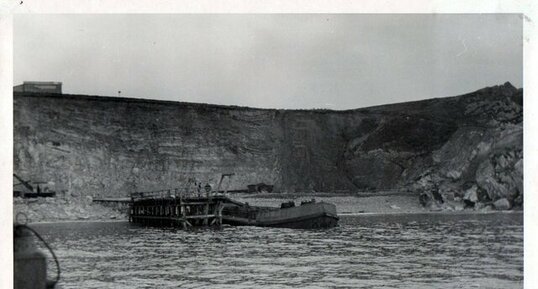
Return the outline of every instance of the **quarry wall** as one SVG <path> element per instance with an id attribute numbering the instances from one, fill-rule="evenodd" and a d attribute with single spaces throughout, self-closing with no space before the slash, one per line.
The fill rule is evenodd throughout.
<path id="1" fill-rule="evenodd" d="M 279 110 L 122 98 L 76 95 L 39 94 L 14 92 L 14 172 L 26 179 L 49 182 L 56 190 L 78 195 L 105 196 L 126 196 L 130 192 L 182 187 L 190 177 L 216 186 L 221 173 L 234 173 L 229 189 L 245 189 L 247 185 L 259 183 L 273 184 L 279 192 L 319 192 L 398 190 L 422 190 L 434 183 L 466 188 L 481 182 L 476 175 L 485 159 L 492 161 L 501 154 L 513 155 L 506 166 L 513 168 L 522 157 L 522 92 L 508 83 L 460 96 L 342 111 L 318 110 Z"/>
<path id="2" fill-rule="evenodd" d="M 123 195 L 136 190 L 151 190 L 180 187 L 191 177 L 203 182 L 216 183 L 221 173 L 235 172 L 230 189 L 243 189 L 249 184 L 263 183 L 274 184 L 276 190 L 320 190 L 349 189 L 353 187 L 349 182 L 338 178 L 342 168 L 338 167 L 344 146 L 339 131 L 346 119 L 337 114 L 301 111 L 268 110 L 196 104 L 72 95 L 14 94 L 14 171 L 26 179 L 52 181 L 59 189 L 84 194 Z"/>

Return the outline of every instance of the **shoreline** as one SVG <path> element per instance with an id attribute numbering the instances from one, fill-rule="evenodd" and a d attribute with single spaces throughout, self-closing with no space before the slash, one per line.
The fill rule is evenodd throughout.
<path id="1" fill-rule="evenodd" d="M 341 217 L 358 217 L 362 216 L 369 217 L 379 216 L 416 215 L 479 215 L 512 214 L 522 214 L 525 212 L 522 210 L 498 211 L 476 211 L 469 210 L 465 211 L 434 211 L 412 212 L 396 212 L 378 213 L 374 212 L 360 213 L 339 213 L 338 216 Z M 76 223 L 119 223 L 128 222 L 128 219 L 118 219 L 114 220 L 100 219 L 96 219 L 92 220 L 69 220 L 47 221 L 32 222 L 24 225 L 49 225 L 53 224 Z"/>
<path id="2" fill-rule="evenodd" d="M 117 219 L 113 220 L 101 219 L 97 219 L 93 220 L 68 220 L 48 221 L 43 221 L 27 223 L 24 225 L 30 225 L 28 226 L 35 225 L 42 225 L 53 224 L 74 223 L 113 223 L 128 222 L 128 219 Z"/>
<path id="3" fill-rule="evenodd" d="M 324 192 L 302 193 L 229 193 L 230 196 L 238 196 L 242 198 L 252 198 L 269 199 L 276 198 L 280 199 L 287 198 L 292 199 L 297 198 L 320 197 L 328 198 L 333 197 L 351 197 L 364 198 L 384 196 L 413 196 L 419 198 L 416 194 L 412 192 L 400 191 L 380 191 L 378 192 L 340 192 L 336 193 Z"/>
<path id="4" fill-rule="evenodd" d="M 318 202 L 325 202 L 334 204 L 337 208 L 338 215 L 343 217 L 347 216 L 420 215 L 464 215 L 507 214 L 523 214 L 523 209 L 502 210 L 482 209 L 472 209 L 464 208 L 462 204 L 453 202 L 442 208 L 429 209 L 421 206 L 416 195 L 405 192 L 383 192 L 377 195 L 338 194 L 320 193 L 307 194 L 303 193 L 286 194 L 268 193 L 249 194 L 241 193 L 232 193 L 228 195 L 232 199 L 249 204 L 253 206 L 280 207 L 282 203 L 292 201 L 298 205 L 302 201 L 314 199 Z M 35 201 L 25 204 L 21 200 L 14 204 L 14 211 L 13 218 L 19 212 L 23 212 L 30 217 L 27 224 L 53 224 L 77 222 L 81 223 L 96 222 L 121 222 L 128 221 L 128 216 L 118 210 L 98 204 L 85 202 L 67 202 L 59 200 L 47 200 Z M 57 212 L 65 212 L 60 214 Z"/>
<path id="5" fill-rule="evenodd" d="M 426 211 L 421 212 L 393 212 L 379 213 L 375 212 L 359 213 L 339 213 L 338 216 L 372 216 L 395 215 L 423 215 L 421 214 L 428 215 L 472 215 L 505 214 L 522 214 L 525 212 L 522 210 L 516 210 L 494 211 L 496 210 L 488 211 L 477 211 L 473 210 L 457 211 Z"/>

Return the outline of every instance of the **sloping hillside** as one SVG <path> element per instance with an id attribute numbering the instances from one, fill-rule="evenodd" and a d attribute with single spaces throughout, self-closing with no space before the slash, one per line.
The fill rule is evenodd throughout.
<path id="1" fill-rule="evenodd" d="M 349 139 L 345 153 L 346 173 L 358 188 L 378 190 L 396 188 L 410 190 L 418 194 L 427 192 L 429 200 L 434 198 L 433 194 L 439 194 L 443 200 L 473 200 L 469 205 L 479 203 L 477 195 L 481 201 L 490 202 L 506 197 L 512 205 L 521 205 L 523 189 L 523 129 L 522 125 L 523 113 L 523 92 L 507 83 L 501 86 L 487 88 L 462 96 L 383 106 L 359 110 L 367 116 L 356 128 Z"/>

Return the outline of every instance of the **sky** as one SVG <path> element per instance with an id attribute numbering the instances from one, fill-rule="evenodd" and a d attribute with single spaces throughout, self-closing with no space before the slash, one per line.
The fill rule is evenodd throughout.
<path id="1" fill-rule="evenodd" d="M 523 84 L 522 18 L 516 14 L 240 14 L 18 14 L 14 16 L 13 37 L 14 85 L 29 81 L 62 81 L 64 93 L 113 96 L 129 97 L 258 107 L 295 109 L 304 108 L 349 109 L 384 104 L 464 94 L 488 86 L 498 85 L 508 81 L 518 88 Z"/>

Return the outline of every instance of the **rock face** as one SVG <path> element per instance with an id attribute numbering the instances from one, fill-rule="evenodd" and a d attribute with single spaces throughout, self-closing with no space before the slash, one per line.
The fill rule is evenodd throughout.
<path id="1" fill-rule="evenodd" d="M 221 173 L 234 172 L 230 189 L 246 189 L 248 184 L 264 183 L 274 185 L 276 191 L 288 190 L 307 191 L 311 190 L 326 191 L 337 189 L 353 189 L 353 184 L 343 176 L 340 160 L 344 150 L 343 125 L 359 116 L 321 111 L 301 111 L 267 110 L 210 105 L 72 95 L 52 95 L 16 93 L 14 99 L 14 171 L 24 179 L 53 181 L 59 191 L 66 190 L 80 195 L 123 196 L 129 192 L 182 187 L 190 177 L 216 186 Z"/>
<path id="2" fill-rule="evenodd" d="M 464 191 L 476 186 L 476 196 L 466 197 L 473 204 L 505 198 L 512 203 L 522 202 L 523 185 L 522 166 L 522 92 L 508 83 L 501 86 L 490 87 L 466 95 L 343 111 L 311 110 L 279 110 L 91 96 L 14 93 L 14 171 L 25 179 L 53 181 L 57 191 L 76 192 L 82 196 L 123 196 L 134 191 L 181 187 L 189 177 L 215 185 L 221 173 L 235 172 L 229 189 L 246 189 L 249 184 L 264 183 L 274 185 L 274 191 L 352 191 L 402 189 L 415 191 L 418 195 L 430 192 L 434 185 L 442 199 L 463 201 Z"/>
<path id="3" fill-rule="evenodd" d="M 467 206 L 474 206 L 480 203 L 479 208 L 503 198 L 521 208 L 523 191 L 523 159 L 522 92 L 506 84 L 504 86 L 484 89 L 469 95 L 463 102 L 462 115 L 455 118 L 458 122 L 458 128 L 442 146 L 432 151 L 432 162 L 428 164 L 428 170 L 424 172 L 413 182 L 409 184 L 410 189 L 429 191 L 433 185 L 438 185 L 444 199 L 454 196 L 463 198 Z"/>

